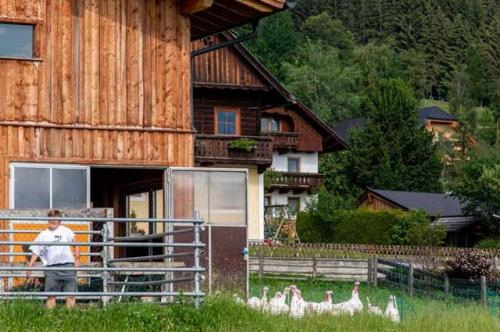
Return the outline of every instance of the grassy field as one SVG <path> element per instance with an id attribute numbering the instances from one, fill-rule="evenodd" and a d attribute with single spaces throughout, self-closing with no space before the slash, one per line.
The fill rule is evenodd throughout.
<path id="1" fill-rule="evenodd" d="M 242 306 L 235 304 L 229 296 L 220 295 L 207 298 L 205 303 L 199 310 L 190 305 L 178 305 L 164 306 L 141 304 L 120 304 L 110 305 L 105 308 L 91 307 L 67 310 L 62 307 L 52 311 L 46 311 L 39 302 L 7 302 L 0 304 L 0 331 L 180 331 L 362 331 L 476 331 L 498 331 L 500 327 L 500 318 L 475 304 L 461 304 L 419 299 L 409 300 L 403 297 L 403 322 L 398 326 L 382 318 L 363 314 L 352 317 L 333 317 L 328 315 L 310 316 L 300 320 L 295 320 L 285 316 L 273 316 L 249 310 Z M 350 298 L 351 283 L 312 283 L 308 281 L 295 282 L 307 300 L 321 300 L 326 289 L 334 290 L 335 302 Z M 385 307 L 389 291 L 382 289 L 368 288 L 363 284 L 360 291 L 363 300 L 367 294 L 376 305 Z M 273 292 L 291 283 L 286 281 L 259 280 L 255 279 L 252 282 L 252 294 L 258 294 L 261 287 L 268 285 Z"/>

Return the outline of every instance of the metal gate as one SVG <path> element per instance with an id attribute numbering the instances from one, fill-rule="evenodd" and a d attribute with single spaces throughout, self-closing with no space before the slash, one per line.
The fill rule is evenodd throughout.
<path id="1" fill-rule="evenodd" d="M 26 240 L 20 241 L 15 239 L 16 234 L 30 234 L 33 238 L 41 229 L 16 229 L 12 227 L 0 230 L 0 299 L 9 298 L 45 298 L 49 296 L 74 296 L 78 299 L 99 300 L 104 304 L 110 301 L 122 302 L 122 298 L 134 298 L 163 303 L 173 301 L 180 295 L 191 297 L 196 304 L 200 304 L 205 294 L 201 289 L 201 276 L 204 271 L 200 259 L 204 245 L 200 240 L 203 221 L 196 215 L 192 218 L 166 219 L 151 219 L 100 217 L 69 217 L 53 218 L 37 216 L 19 216 L 13 211 L 0 211 L 0 221 L 15 222 L 33 222 L 39 225 L 50 220 L 60 220 L 63 225 L 77 222 L 89 225 L 87 230 L 74 231 L 78 235 L 86 236 L 86 240 L 69 243 L 61 242 L 35 242 Z M 38 264 L 31 268 L 24 262 L 19 262 L 19 257 L 31 255 L 25 248 L 30 245 L 57 246 L 78 246 L 86 249 L 83 255 L 86 262 L 79 267 L 48 267 Z M 44 271 L 76 271 L 79 284 L 79 291 L 72 293 L 36 291 L 28 288 L 26 271 L 31 271 L 34 278 L 43 277 Z M 165 232 L 151 235 L 114 237 L 111 231 L 115 223 L 131 223 L 134 222 L 163 223 Z M 163 248 L 163 254 L 135 257 L 126 257 L 114 258 L 114 248 L 131 247 Z M 173 284 L 189 282 L 192 286 L 190 291 L 174 291 Z M 193 241 L 183 242 L 173 241 L 173 236 L 178 234 L 191 234 Z M 100 285 L 95 289 L 82 287 L 96 280 L 100 280 Z M 189 257 L 190 266 L 172 258 Z M 174 276 L 177 271 L 189 276 L 175 280 Z M 139 276 L 149 276 L 148 280 L 132 281 Z M 181 230 L 171 230 L 173 224 L 184 226 Z M 175 248 L 180 252 L 171 252 Z M 135 287 L 134 292 L 129 289 Z"/>

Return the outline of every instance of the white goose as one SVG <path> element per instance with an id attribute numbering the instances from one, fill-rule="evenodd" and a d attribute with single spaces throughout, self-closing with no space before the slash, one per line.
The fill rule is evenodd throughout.
<path id="1" fill-rule="evenodd" d="M 351 316 L 358 312 L 362 311 L 363 305 L 359 297 L 359 289 L 360 283 L 356 280 L 354 289 L 353 289 L 351 298 L 347 301 L 332 305 L 332 313 L 334 314 L 343 313 L 347 313 L 351 315 Z"/>
<path id="2" fill-rule="evenodd" d="M 383 311 L 377 306 L 372 305 L 369 298 L 367 297 L 366 296 L 367 302 L 368 312 L 372 314 L 379 315 L 383 315 Z"/>
<path id="3" fill-rule="evenodd" d="M 327 312 L 330 312 L 332 309 L 332 296 L 333 292 L 331 290 L 327 290 L 325 294 L 325 300 L 319 303 L 318 304 L 316 310 L 317 313 L 320 314 Z"/>
<path id="4" fill-rule="evenodd" d="M 292 285 L 293 286 L 290 286 L 292 292 L 292 296 L 290 304 L 290 310 L 289 312 L 291 317 L 298 318 L 304 317 L 306 305 L 300 293 L 300 291 L 296 286 Z"/>
<path id="5" fill-rule="evenodd" d="M 279 314 L 281 309 L 281 305 L 280 305 L 284 296 L 281 292 L 276 292 L 274 297 L 269 301 L 269 310 L 271 314 Z"/>
<path id="6" fill-rule="evenodd" d="M 388 302 L 384 315 L 387 318 L 396 323 L 400 323 L 400 317 L 399 312 L 397 308 L 397 303 L 396 298 L 394 295 L 390 295 L 389 298 Z"/>
<path id="7" fill-rule="evenodd" d="M 258 309 L 256 310 L 264 309 L 267 307 L 268 301 L 267 299 L 268 287 L 264 287 L 262 290 L 262 297 L 260 298 L 253 296 L 255 297 L 250 297 L 247 302 L 247 305 L 252 309 Z"/>

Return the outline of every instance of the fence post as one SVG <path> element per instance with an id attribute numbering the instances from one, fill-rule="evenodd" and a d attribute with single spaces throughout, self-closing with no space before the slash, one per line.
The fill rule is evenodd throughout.
<path id="1" fill-rule="evenodd" d="M 193 226 L 194 226 L 194 243 L 198 247 L 195 247 L 194 254 L 194 267 L 196 270 L 194 279 L 195 305 L 197 308 L 201 303 L 201 299 L 200 295 L 201 291 L 201 274 L 199 270 L 201 267 L 200 260 L 201 262 L 201 250 L 199 246 L 201 243 L 200 238 L 201 234 L 201 224 L 197 221 L 201 220 L 200 212 L 197 210 L 195 210 L 194 215 L 195 222 Z"/>
<path id="2" fill-rule="evenodd" d="M 373 264 L 372 259 L 368 259 L 367 262 L 367 282 L 368 284 L 372 284 L 373 283 L 372 268 L 373 268 L 372 266 Z"/>
<path id="3" fill-rule="evenodd" d="M 378 279 L 378 258 L 376 255 L 373 259 L 373 284 L 376 288 L 377 287 Z"/>
<path id="4" fill-rule="evenodd" d="M 411 297 L 413 297 L 414 289 L 414 270 L 413 263 L 410 262 L 409 265 L 408 285 L 408 290 L 410 298 Z"/>
<path id="5" fill-rule="evenodd" d="M 313 258 L 312 273 L 312 279 L 315 280 L 317 276 L 317 259 L 316 255 L 313 255 L 313 256 L 312 260 Z"/>
<path id="6" fill-rule="evenodd" d="M 487 306 L 488 303 L 487 298 L 487 283 L 486 276 L 482 275 L 480 279 L 481 281 L 481 301 L 484 306 Z"/>
<path id="7" fill-rule="evenodd" d="M 108 262 L 109 258 L 109 247 L 103 245 L 101 255 L 102 253 L 102 264 L 103 268 L 107 268 L 109 266 Z M 108 283 L 108 279 L 110 275 L 108 271 L 103 271 L 101 275 L 103 286 L 103 292 L 108 292 L 110 291 Z M 103 243 L 107 243 L 109 241 L 108 238 L 110 234 L 109 233 L 108 223 L 107 221 L 103 223 L 102 236 L 102 241 Z M 109 298 L 108 296 L 104 296 L 101 298 L 104 306 L 108 304 Z"/>
<path id="8" fill-rule="evenodd" d="M 260 245 L 259 248 L 259 278 L 261 278 L 263 277 L 264 267 L 264 249 L 262 245 Z"/>
<path id="9" fill-rule="evenodd" d="M 448 296 L 449 295 L 450 285 L 449 277 L 447 276 L 445 276 L 444 283 L 444 291 L 446 296 Z"/>

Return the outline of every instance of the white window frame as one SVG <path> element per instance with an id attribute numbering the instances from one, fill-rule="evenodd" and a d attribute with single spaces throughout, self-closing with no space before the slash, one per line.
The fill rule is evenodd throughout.
<path id="1" fill-rule="evenodd" d="M 32 163 L 14 162 L 9 165 L 10 174 L 9 177 L 9 209 L 15 209 L 15 171 L 16 167 L 25 168 L 44 168 L 49 169 L 49 208 L 52 209 L 53 207 L 53 198 L 52 181 L 52 177 L 53 169 L 75 169 L 86 170 L 87 176 L 86 187 L 87 191 L 86 204 L 86 208 L 90 208 L 90 166 L 81 165 L 77 164 L 41 163 Z"/>

